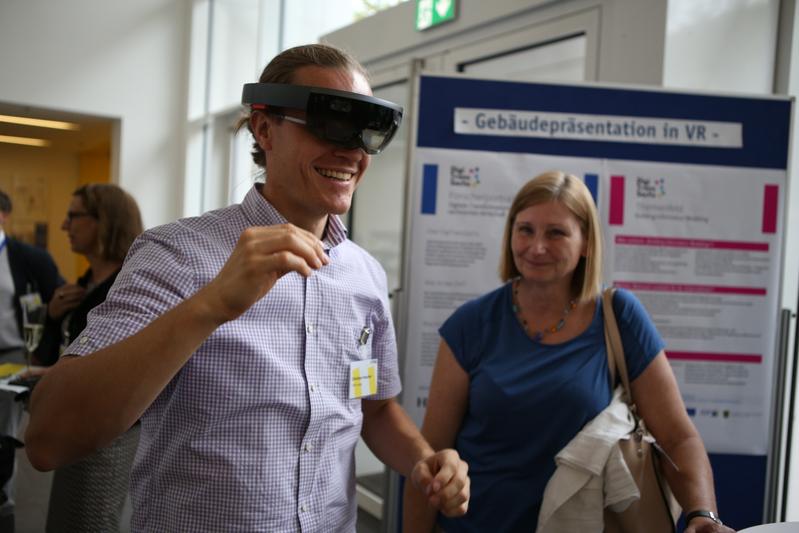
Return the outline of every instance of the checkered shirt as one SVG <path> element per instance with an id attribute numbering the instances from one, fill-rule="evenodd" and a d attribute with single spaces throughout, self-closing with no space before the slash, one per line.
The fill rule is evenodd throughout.
<path id="1" fill-rule="evenodd" d="M 349 374 L 351 361 L 375 358 L 378 362 L 378 392 L 372 399 L 394 398 L 400 391 L 394 330 L 390 315 L 385 272 L 369 254 L 346 238 L 346 230 L 337 216 L 331 215 L 323 242 L 332 261 L 307 279 L 293 272 L 283 276 L 267 295 L 237 319 L 221 326 L 203 343 L 142 416 L 141 439 L 131 477 L 134 531 L 354 532 L 356 516 L 354 451 L 362 425 L 361 400 L 349 399 Z M 285 219 L 264 199 L 256 185 L 242 203 L 149 230 L 135 242 L 105 303 L 92 310 L 87 327 L 65 353 L 85 355 L 129 336 L 204 286 L 216 275 L 230 255 L 242 231 L 248 227 L 286 223 Z M 365 326 L 373 332 L 364 346 L 357 342 Z"/>

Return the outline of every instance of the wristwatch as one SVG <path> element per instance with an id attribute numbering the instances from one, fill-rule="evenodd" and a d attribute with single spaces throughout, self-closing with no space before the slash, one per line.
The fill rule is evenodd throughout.
<path id="1" fill-rule="evenodd" d="M 720 519 L 717 514 L 712 511 L 706 510 L 695 510 L 686 514 L 685 519 L 685 524 L 689 523 L 693 518 L 702 517 L 710 519 L 719 525 L 724 525 Z"/>

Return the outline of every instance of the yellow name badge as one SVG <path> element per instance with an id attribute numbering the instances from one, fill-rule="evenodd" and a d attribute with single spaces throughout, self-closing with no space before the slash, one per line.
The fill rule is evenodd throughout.
<path id="1" fill-rule="evenodd" d="M 373 395 L 377 393 L 377 359 L 371 359 L 367 360 L 350 362 L 349 399 L 358 399 L 364 397 Z"/>
<path id="2" fill-rule="evenodd" d="M 42 299 L 40 293 L 36 292 L 22 295 L 19 299 L 21 306 L 28 310 L 43 306 L 42 305 Z"/>

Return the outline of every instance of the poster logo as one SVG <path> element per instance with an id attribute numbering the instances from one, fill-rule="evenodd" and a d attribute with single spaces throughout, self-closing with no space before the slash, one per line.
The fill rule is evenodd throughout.
<path id="1" fill-rule="evenodd" d="M 645 178 L 640 176 L 636 178 L 636 186 L 637 196 L 640 198 L 659 198 L 666 195 L 665 186 L 665 178 Z"/>
<path id="2" fill-rule="evenodd" d="M 469 168 L 452 165 L 450 168 L 450 185 L 455 186 L 476 187 L 480 184 L 479 167 L 473 167 Z"/>

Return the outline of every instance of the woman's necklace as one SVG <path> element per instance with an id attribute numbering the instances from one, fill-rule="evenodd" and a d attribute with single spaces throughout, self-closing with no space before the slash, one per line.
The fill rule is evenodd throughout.
<path id="1" fill-rule="evenodd" d="M 519 303 L 518 292 L 520 279 L 513 280 L 512 293 L 512 308 L 525 332 L 534 342 L 539 342 L 543 339 L 545 335 L 558 332 L 565 326 L 566 319 L 570 312 L 575 309 L 577 304 L 576 300 L 571 300 L 564 309 L 561 318 L 554 324 L 539 331 L 531 332 L 527 322 L 524 317 Z"/>

